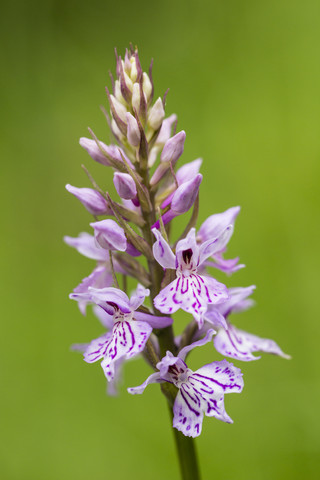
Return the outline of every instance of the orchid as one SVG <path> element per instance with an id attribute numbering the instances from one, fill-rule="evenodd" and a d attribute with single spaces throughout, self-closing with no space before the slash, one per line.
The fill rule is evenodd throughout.
<path id="1" fill-rule="evenodd" d="M 225 241 L 224 238 L 230 235 L 231 226 L 228 226 L 219 236 L 198 246 L 196 242 L 195 229 L 191 229 L 185 239 L 179 241 L 176 248 L 176 254 L 174 255 L 169 245 L 158 230 L 153 229 L 153 232 L 156 237 L 156 241 L 153 247 L 154 257 L 163 268 L 176 270 L 177 278 L 163 289 L 154 299 L 154 305 L 163 313 L 171 314 L 175 312 L 180 308 L 193 315 L 201 328 L 204 322 L 204 316 L 209 304 L 216 304 L 224 301 L 228 299 L 227 287 L 211 277 L 199 274 L 198 270 L 208 257 L 220 248 L 221 243 Z"/>
<path id="2" fill-rule="evenodd" d="M 227 423 L 233 423 L 224 406 L 224 396 L 228 393 L 240 393 L 244 385 L 241 369 L 226 360 L 212 361 L 195 370 L 188 367 L 185 358 L 195 348 L 212 342 L 220 354 L 242 361 L 255 360 L 254 352 L 261 351 L 289 358 L 274 341 L 260 338 L 234 327 L 229 321 L 229 314 L 248 308 L 253 302 L 248 298 L 255 287 L 231 288 L 217 280 L 206 270 L 209 266 L 229 275 L 244 267 L 237 258 L 223 259 L 241 207 L 232 207 L 222 213 L 210 215 L 197 230 L 200 185 L 209 180 L 200 173 L 201 158 L 181 165 L 186 139 L 186 131 L 177 129 L 177 115 L 166 116 L 166 95 L 155 99 L 151 63 L 149 73 L 143 71 L 137 50 L 131 46 L 122 59 L 116 52 L 116 77 L 111 76 L 111 88 L 106 90 L 110 108 L 106 115 L 114 141 L 110 146 L 104 143 L 89 129 L 92 139 L 82 137 L 79 142 L 93 160 L 109 170 L 116 191 L 115 195 L 106 192 L 84 167 L 91 186 L 77 187 L 67 184 L 66 188 L 84 205 L 90 217 L 89 224 L 94 234 L 82 233 L 77 237 L 66 236 L 63 240 L 81 254 L 96 262 L 94 269 L 69 295 L 71 299 L 76 300 L 83 315 L 90 304 L 103 329 L 103 334 L 88 343 L 77 343 L 71 348 L 82 353 L 86 363 L 100 362 L 107 381 L 109 394 L 115 395 L 127 361 L 136 358 L 144 359 L 153 371 L 141 386 L 128 388 L 129 394 L 142 394 L 148 384 L 159 383 L 169 405 L 183 480 L 200 480 L 193 438 L 201 434 L 204 416 L 213 417 Z M 173 238 L 171 226 L 178 216 L 184 219 L 191 212 L 183 232 Z M 183 332 L 176 335 L 173 315 L 179 310 L 185 311 Z M 129 297 L 129 288 L 134 284 L 135 289 Z"/>
<path id="3" fill-rule="evenodd" d="M 134 394 L 142 394 L 146 386 L 152 383 L 162 383 L 166 382 L 171 383 L 178 388 L 178 392 L 174 402 L 173 411 L 173 426 L 187 436 L 195 437 L 200 435 L 202 428 L 203 415 L 214 417 L 228 423 L 233 423 L 231 419 L 226 412 L 224 406 L 224 394 L 233 392 L 240 393 L 243 387 L 243 382 L 241 370 L 224 360 L 213 362 L 195 371 L 190 370 L 184 361 L 186 356 L 193 348 L 203 345 L 211 340 L 214 330 L 209 330 L 203 339 L 188 346 L 183 348 L 176 357 L 168 350 L 166 355 L 157 365 L 158 373 L 154 373 L 148 377 L 146 381 L 139 387 L 132 387 L 128 389 L 129 393 Z"/>
<path id="4" fill-rule="evenodd" d="M 114 379 L 116 364 L 120 361 L 131 358 L 143 351 L 153 328 L 162 328 L 171 325 L 173 319 L 165 317 L 159 317 L 140 311 L 136 311 L 142 304 L 146 296 L 150 294 L 149 290 L 139 284 L 136 290 L 129 299 L 123 291 L 112 287 L 99 289 L 89 288 L 87 293 L 74 293 L 70 295 L 70 298 L 80 301 L 85 300 L 95 304 L 103 309 L 105 313 L 104 323 L 109 321 L 109 325 L 110 330 L 100 337 L 94 340 L 89 344 L 84 353 L 84 360 L 88 363 L 92 363 L 102 359 L 101 365 L 105 374 L 106 378 L 110 381 Z"/>

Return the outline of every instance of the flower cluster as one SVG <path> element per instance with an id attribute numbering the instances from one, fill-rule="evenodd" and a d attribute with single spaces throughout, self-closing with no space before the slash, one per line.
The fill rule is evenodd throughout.
<path id="1" fill-rule="evenodd" d="M 77 301 L 82 314 L 86 314 L 87 306 L 91 305 L 104 330 L 101 336 L 87 344 L 75 345 L 75 349 L 83 351 L 84 360 L 89 363 L 100 361 L 109 386 L 109 394 L 116 393 L 123 362 L 141 354 L 154 371 L 141 386 L 127 389 L 132 394 L 141 394 L 149 383 L 160 383 L 173 409 L 173 426 L 187 436 L 195 437 L 200 434 L 204 415 L 211 416 L 228 423 L 232 422 L 224 407 L 224 395 L 233 392 L 240 393 L 244 387 L 241 370 L 226 360 L 212 362 L 193 371 L 186 365 L 186 358 L 192 349 L 211 342 L 218 353 L 236 360 L 249 361 L 259 359 L 253 353 L 259 351 L 287 357 L 274 341 L 258 337 L 234 327 L 229 320 L 231 313 L 244 310 L 253 304 L 250 297 L 255 287 L 229 288 L 208 273 L 208 268 L 213 267 L 229 275 L 244 267 L 237 258 L 225 260 L 224 256 L 240 207 L 232 207 L 222 213 L 212 215 L 196 230 L 199 207 L 199 189 L 203 178 L 200 172 L 201 158 L 176 168 L 177 163 L 183 153 L 186 136 L 184 131 L 177 131 L 177 115 L 165 116 L 165 96 L 155 100 L 151 66 L 148 74 L 142 70 L 137 50 L 131 47 L 125 54 L 124 60 L 116 54 L 116 78 L 111 77 L 113 90 L 107 92 L 111 114 L 105 113 L 115 142 L 109 146 L 98 140 L 92 131 L 92 139 L 80 138 L 80 144 L 93 160 L 112 170 L 115 190 L 119 198 L 112 197 L 98 185 L 87 172 L 93 188 L 79 188 L 67 184 L 66 189 L 78 199 L 93 217 L 91 233 L 81 233 L 77 238 L 65 237 L 65 242 L 87 257 L 97 262 L 93 271 L 72 292 L 69 297 Z M 174 241 L 170 240 L 171 224 L 175 218 L 193 209 L 182 235 Z M 185 312 L 185 328 L 181 335 L 174 336 L 172 315 L 180 309 Z M 129 298 L 127 294 L 127 277 L 137 282 L 136 288 Z M 123 281 L 123 288 L 118 287 L 120 275 Z"/>

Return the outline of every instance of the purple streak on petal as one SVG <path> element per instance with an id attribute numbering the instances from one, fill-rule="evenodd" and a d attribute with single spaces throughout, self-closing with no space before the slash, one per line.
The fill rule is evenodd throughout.
<path id="1" fill-rule="evenodd" d="M 84 353 L 84 360 L 88 363 L 92 363 L 100 359 L 102 359 L 112 336 L 111 332 L 107 332 L 107 333 L 100 337 L 91 341 Z"/>
<path id="2" fill-rule="evenodd" d="M 187 312 L 192 314 L 198 323 L 200 329 L 204 321 L 204 315 L 207 309 L 208 304 L 220 302 L 228 298 L 227 288 L 212 278 L 193 274 L 185 278 L 183 277 L 178 278 L 166 287 L 155 297 L 154 302 L 155 307 L 163 313 L 170 314 L 175 312 L 180 308 Z"/>
<path id="3" fill-rule="evenodd" d="M 132 321 L 121 321 L 114 324 L 112 333 L 112 337 L 105 350 L 103 356 L 104 358 L 101 365 L 108 380 L 113 380 L 115 372 L 115 362 L 121 358 L 128 359 L 142 352 L 149 337 L 153 329 L 146 322 Z"/>
<path id="4" fill-rule="evenodd" d="M 225 360 L 214 362 L 209 364 L 202 367 L 193 373 L 192 377 L 197 379 L 199 381 L 203 379 L 210 384 L 214 384 L 212 388 L 221 388 L 222 393 L 230 393 L 234 391 L 238 393 L 242 391 L 244 385 L 241 370 Z"/>
<path id="5" fill-rule="evenodd" d="M 132 312 L 132 309 L 130 305 L 129 299 L 124 292 L 117 288 L 110 287 L 108 288 L 97 289 L 93 288 L 89 288 L 89 292 L 92 301 L 101 307 L 110 315 L 114 315 L 118 310 L 124 314 L 128 314 Z"/>
<path id="6" fill-rule="evenodd" d="M 173 427 L 182 432 L 186 436 L 192 437 L 194 438 L 200 435 L 202 428 L 203 414 L 203 410 L 198 406 L 196 409 L 190 400 L 190 397 L 188 401 L 186 394 L 187 386 L 183 386 L 179 391 L 177 395 L 174 403 L 173 412 L 174 415 L 173 420 Z M 194 399 L 194 403 L 197 403 L 197 399 L 193 397 Z"/>

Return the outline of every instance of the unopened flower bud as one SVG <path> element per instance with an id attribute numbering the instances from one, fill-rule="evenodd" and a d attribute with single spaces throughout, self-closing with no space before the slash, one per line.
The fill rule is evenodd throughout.
<path id="1" fill-rule="evenodd" d="M 133 115 L 131 113 L 127 112 L 126 116 L 127 124 L 127 137 L 128 141 L 131 145 L 137 147 L 140 143 L 140 139 L 141 137 L 139 127 L 137 122 Z"/>
<path id="2" fill-rule="evenodd" d="M 143 74 L 143 90 L 147 100 L 148 102 L 152 92 L 152 84 L 149 77 L 145 71 Z"/>
<path id="3" fill-rule="evenodd" d="M 133 179 L 129 174 L 125 173 L 115 172 L 114 177 L 113 179 L 116 190 L 120 197 L 127 200 L 130 200 L 136 197 L 137 193 L 136 185 L 134 180 Z"/>
<path id="4" fill-rule="evenodd" d="M 138 74 L 138 71 L 136 63 L 135 57 L 130 57 L 132 58 L 130 60 L 132 64 L 131 67 L 130 77 L 133 83 L 136 82 Z"/>
<path id="5" fill-rule="evenodd" d="M 164 106 L 163 108 L 163 103 L 160 97 L 159 97 L 151 109 L 149 114 L 148 117 L 148 121 L 149 125 L 153 130 L 157 130 L 161 125 L 165 115 Z"/>
<path id="6" fill-rule="evenodd" d="M 120 82 L 121 81 L 117 80 L 115 82 L 114 91 L 114 95 L 115 97 L 119 102 L 125 106 L 127 105 L 127 104 L 123 96 L 122 95 L 121 91 Z"/>
<path id="7" fill-rule="evenodd" d="M 172 199 L 171 206 L 171 210 L 180 214 L 187 212 L 191 208 L 194 203 L 197 196 L 202 179 L 203 178 L 201 174 L 198 174 L 192 179 L 180 185 L 174 194 Z"/>
<path id="8" fill-rule="evenodd" d="M 156 144 L 159 145 L 164 145 L 171 136 L 171 131 L 173 124 L 177 121 L 177 117 L 176 114 L 172 114 L 171 116 L 163 120 L 163 122 L 160 131 L 156 140 Z"/>
<path id="9" fill-rule="evenodd" d="M 84 206 L 91 214 L 95 215 L 99 215 L 110 214 L 111 212 L 108 206 L 106 201 L 100 193 L 95 190 L 88 188 L 78 188 L 68 184 L 66 186 L 67 191 L 74 195 Z"/>
<path id="10" fill-rule="evenodd" d="M 140 87 L 138 83 L 134 83 L 133 85 L 132 98 L 132 106 L 139 114 L 140 102 Z"/>
<path id="11" fill-rule="evenodd" d="M 118 100 L 112 95 L 110 95 L 110 102 L 111 100 L 116 113 L 122 122 L 126 123 L 126 116 L 127 110 L 125 106 Z"/>
<path id="12" fill-rule="evenodd" d="M 162 151 L 161 156 L 161 162 L 170 162 L 174 165 L 176 162 L 182 154 L 184 149 L 184 144 L 186 136 L 185 132 L 181 131 L 168 140 L 165 145 Z"/>
<path id="13" fill-rule="evenodd" d="M 112 132 L 119 142 L 122 143 L 125 139 L 125 135 L 122 133 L 114 119 L 112 117 L 111 124 L 111 128 Z"/>
<path id="14" fill-rule="evenodd" d="M 127 247 L 127 242 L 126 237 L 123 230 L 115 221 L 110 219 L 100 221 L 89 224 L 94 228 L 94 233 L 96 242 L 103 248 L 108 250 L 112 250 L 125 251 Z"/>
<path id="15" fill-rule="evenodd" d="M 132 92 L 133 88 L 133 83 L 132 81 L 125 71 L 123 73 L 125 82 L 128 89 Z"/>

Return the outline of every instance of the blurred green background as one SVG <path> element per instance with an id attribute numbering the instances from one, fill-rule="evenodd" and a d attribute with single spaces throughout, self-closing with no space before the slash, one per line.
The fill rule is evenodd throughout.
<path id="1" fill-rule="evenodd" d="M 1 7 L 1 207 L 1 287 L 2 299 L 1 356 L 1 430 L 0 477 L 4 480 L 130 479 L 178 479 L 178 470 L 166 406 L 157 386 L 149 387 L 143 396 L 129 397 L 125 387 L 140 384 L 150 370 L 140 359 L 127 365 L 120 398 L 105 397 L 105 380 L 99 364 L 86 365 L 79 354 L 69 352 L 70 343 L 88 341 L 103 332 L 92 316 L 82 317 L 67 295 L 93 268 L 93 263 L 62 243 L 63 234 L 74 235 L 89 229 L 90 216 L 74 198 L 66 192 L 63 185 L 90 186 L 80 166 L 84 162 L 107 189 L 112 185 L 111 172 L 93 162 L 77 142 L 90 125 L 102 140 L 108 141 L 108 131 L 98 105 L 106 105 L 105 84 L 109 83 L 107 70 L 115 70 L 113 47 L 123 54 L 130 41 L 138 45 L 145 69 L 154 56 L 154 77 L 158 96 L 170 87 L 166 113 L 178 113 L 178 127 L 188 132 L 183 162 L 203 156 L 200 224 L 208 215 L 239 204 L 242 208 L 227 256 L 238 255 L 248 267 L 229 278 L 217 276 L 231 286 L 257 284 L 255 308 L 232 319 L 245 330 L 275 339 L 293 359 L 289 361 L 265 355 L 260 361 L 240 364 L 245 376 L 244 394 L 226 396 L 226 408 L 235 423 L 231 425 L 205 418 L 203 433 L 197 442 L 204 479 L 317 479 L 320 465 L 319 424 L 319 202 L 320 6 L 317 0 L 291 1 L 262 0 L 129 2 L 63 0 L 31 1 L 11 1 Z M 209 345 L 190 357 L 192 369 L 219 358 Z"/>

